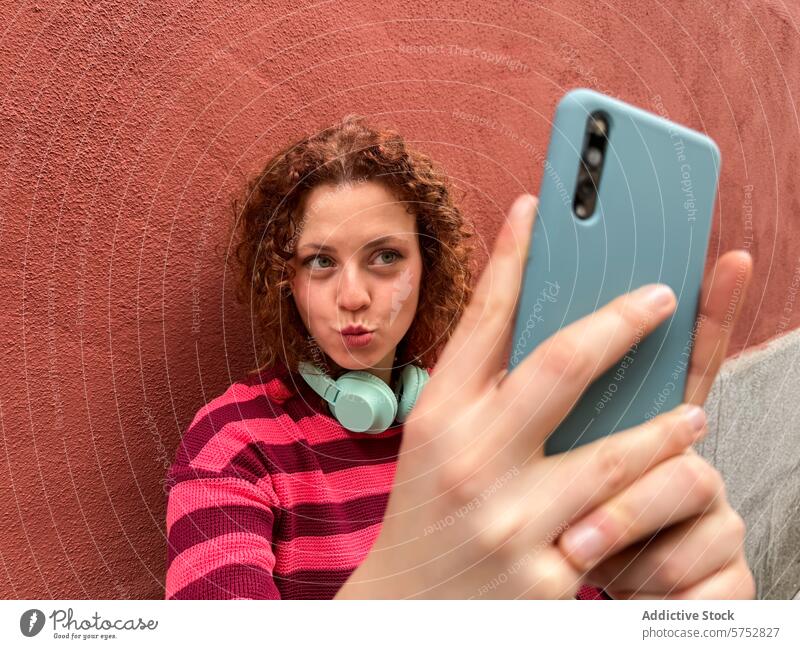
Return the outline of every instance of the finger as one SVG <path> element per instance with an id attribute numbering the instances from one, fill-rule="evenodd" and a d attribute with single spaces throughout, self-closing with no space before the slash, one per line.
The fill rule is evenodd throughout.
<path id="1" fill-rule="evenodd" d="M 495 385 L 497 385 L 501 384 L 503 380 L 508 373 L 508 370 L 509 369 L 505 368 L 501 370 L 495 375 L 494 383 L 495 381 Z"/>
<path id="2" fill-rule="evenodd" d="M 517 402 L 538 404 L 533 414 L 536 425 L 528 426 L 536 434 L 535 438 L 528 436 L 522 440 L 529 449 L 532 443 L 539 456 L 544 456 L 544 439 L 568 413 L 591 383 L 621 358 L 635 343 L 648 335 L 673 311 L 676 303 L 675 294 L 669 286 L 661 284 L 649 284 L 614 299 L 596 311 L 564 327 L 544 341 L 506 376 L 500 388 L 501 398 L 512 407 Z M 519 430 L 509 431 L 519 437 Z"/>
<path id="3" fill-rule="evenodd" d="M 667 594 L 636 591 L 612 591 L 608 594 L 614 599 L 643 599 L 694 600 L 725 599 L 731 600 L 755 598 L 756 590 L 753 575 L 744 559 L 740 558 L 698 583 L 686 589 L 672 592 Z"/>
<path id="4" fill-rule="evenodd" d="M 590 570 L 607 557 L 642 539 L 648 538 L 664 528 L 695 515 L 707 512 L 721 500 L 725 492 L 724 483 L 719 473 L 697 455 L 682 453 L 659 464 L 573 525 L 559 539 L 558 546 L 579 569 Z"/>
<path id="5" fill-rule="evenodd" d="M 717 262 L 713 272 L 707 274 L 704 280 L 698 309 L 697 326 L 684 395 L 684 401 L 702 405 L 705 401 L 718 372 L 726 356 L 731 333 L 740 314 L 745 295 L 752 276 L 752 258 L 745 250 L 735 250 L 724 254 Z"/>
<path id="6" fill-rule="evenodd" d="M 500 489 L 493 497 L 496 506 L 484 514 L 490 518 L 482 523 L 481 528 L 489 531 L 498 545 L 524 528 L 529 530 L 532 545 L 556 531 L 552 540 L 570 526 L 570 522 L 579 519 L 620 492 L 648 470 L 669 458 L 682 454 L 691 443 L 701 438 L 707 431 L 703 410 L 696 406 L 682 405 L 642 424 L 536 463 L 535 468 L 521 471 L 514 484 L 520 487 Z"/>
<path id="7" fill-rule="evenodd" d="M 746 527 L 741 517 L 729 507 L 720 507 L 705 515 L 696 516 L 675 525 L 645 540 L 628 547 L 603 561 L 587 574 L 588 581 L 609 591 L 641 591 L 653 593 L 667 593 L 688 588 L 711 575 L 733 560 L 742 550 Z"/>
<path id="8" fill-rule="evenodd" d="M 572 564 L 564 558 L 563 554 L 556 548 L 548 544 L 536 549 L 529 555 L 534 557 L 522 572 L 522 588 L 513 594 L 514 599 L 573 599 L 575 593 L 583 580 L 581 574 L 577 572 Z"/>
<path id="9" fill-rule="evenodd" d="M 526 193 L 515 200 L 495 242 L 493 253 L 479 280 L 471 300 L 437 363 L 436 377 L 441 384 L 464 391 L 472 387 L 478 390 L 492 384 L 492 380 L 502 362 L 503 349 L 510 335 L 537 205 L 537 198 Z"/>

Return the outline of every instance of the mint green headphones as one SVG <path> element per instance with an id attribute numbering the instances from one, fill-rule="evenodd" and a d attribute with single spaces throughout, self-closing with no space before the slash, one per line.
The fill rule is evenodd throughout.
<path id="1" fill-rule="evenodd" d="M 426 370 L 410 364 L 404 368 L 394 391 L 381 379 L 366 371 L 358 370 L 346 372 L 335 381 L 315 365 L 302 361 L 299 365 L 299 372 L 314 391 L 322 397 L 328 404 L 330 411 L 343 427 L 353 432 L 366 432 L 376 434 L 384 431 L 396 420 L 402 424 L 411 411 L 422 389 L 429 379 L 429 375 Z"/>

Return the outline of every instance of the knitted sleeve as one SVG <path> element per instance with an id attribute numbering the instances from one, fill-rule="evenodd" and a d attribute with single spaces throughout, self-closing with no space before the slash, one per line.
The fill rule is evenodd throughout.
<path id="1" fill-rule="evenodd" d="M 579 589 L 574 599 L 584 600 L 589 599 L 594 600 L 613 599 L 604 591 L 606 590 L 587 584 L 583 584 Z"/>
<path id="2" fill-rule="evenodd" d="M 277 507 L 262 488 L 243 478 L 185 467 L 171 471 L 172 486 L 169 493 L 167 509 L 167 529 L 168 549 L 165 599 L 281 599 L 273 578 L 275 559 L 272 548 L 272 531 Z"/>
<path id="3" fill-rule="evenodd" d="M 167 565 L 165 591 L 165 599 L 281 599 L 273 577 L 276 559 L 273 550 L 273 526 L 281 509 L 269 474 L 257 453 L 252 451 L 252 434 L 240 423 L 225 421 L 209 422 L 209 417 L 199 415 L 184 436 L 175 461 L 167 475 Z"/>

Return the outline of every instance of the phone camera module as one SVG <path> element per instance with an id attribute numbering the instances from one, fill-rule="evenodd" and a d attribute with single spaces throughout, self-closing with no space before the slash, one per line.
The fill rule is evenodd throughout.
<path id="1" fill-rule="evenodd" d="M 573 202 L 573 212 L 578 218 L 583 219 L 589 218 L 595 211 L 601 179 L 605 163 L 605 155 L 610 127 L 608 116 L 603 111 L 596 111 L 589 116 L 586 122 Z"/>

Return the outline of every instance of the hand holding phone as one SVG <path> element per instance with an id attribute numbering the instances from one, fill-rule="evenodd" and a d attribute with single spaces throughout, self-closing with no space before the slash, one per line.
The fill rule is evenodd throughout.
<path id="1" fill-rule="evenodd" d="M 536 204 L 529 196 L 516 200 L 472 299 L 406 422 L 395 475 L 381 531 L 369 554 L 336 597 L 515 598 L 572 598 L 588 572 L 556 546 L 573 523 L 624 491 L 651 468 L 669 460 L 687 468 L 681 475 L 697 477 L 700 463 L 685 450 L 705 433 L 695 410 L 682 406 L 658 415 L 646 423 L 554 457 L 544 456 L 544 441 L 584 391 L 588 382 L 609 368 L 631 346 L 638 332 L 649 333 L 670 315 L 676 302 L 668 290 L 665 304 L 652 286 L 620 297 L 599 308 L 596 313 L 564 327 L 520 362 L 516 369 L 498 380 L 522 277 Z M 703 507 L 713 494 L 706 490 L 707 480 L 694 483 L 681 478 L 671 490 L 686 495 L 693 506 Z M 674 510 L 655 499 L 647 501 L 648 521 L 666 521 Z"/>

